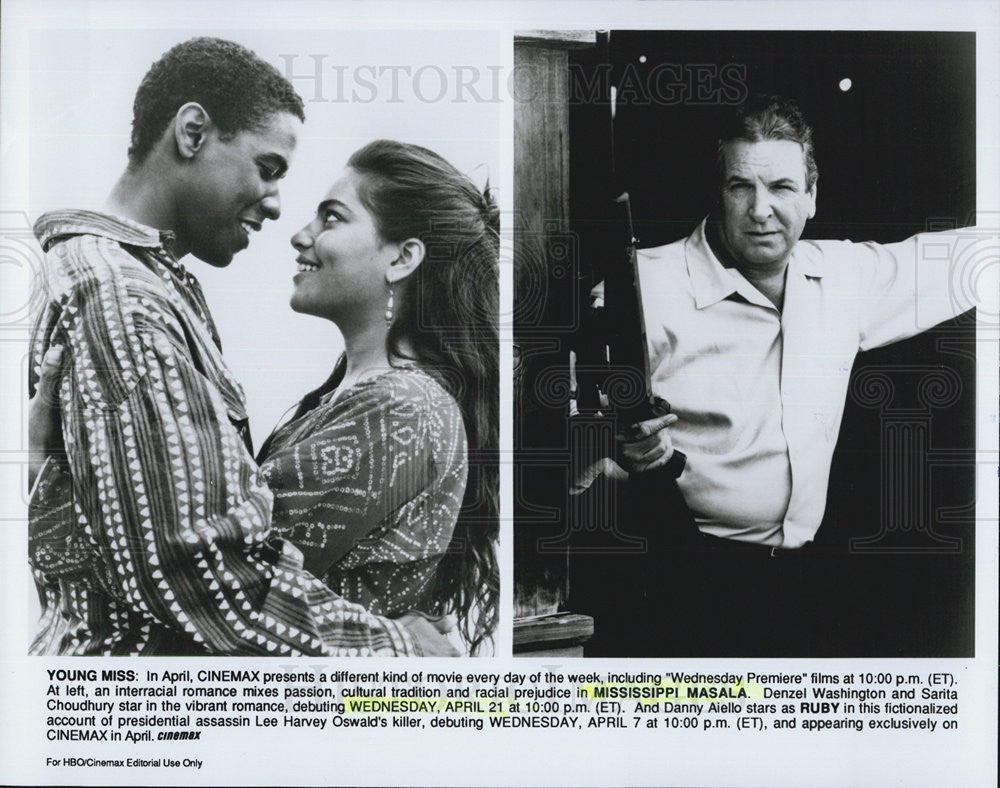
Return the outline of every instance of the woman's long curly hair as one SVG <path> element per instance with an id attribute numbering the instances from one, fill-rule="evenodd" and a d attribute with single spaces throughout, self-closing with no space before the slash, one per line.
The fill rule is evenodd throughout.
<path id="1" fill-rule="evenodd" d="M 499 211 L 488 190 L 481 194 L 472 181 L 440 156 L 424 147 L 379 139 L 354 152 L 347 165 L 361 176 L 359 198 L 375 219 L 381 238 L 391 244 L 418 237 L 425 244 L 425 257 L 395 300 L 394 316 L 387 338 L 387 357 L 415 360 L 436 377 L 461 407 L 469 451 L 469 475 L 462 506 L 449 548 L 438 566 L 432 591 L 433 613 L 456 613 L 461 633 L 473 655 L 494 634 L 499 614 L 498 522 L 499 350 L 498 321 L 499 273 Z"/>

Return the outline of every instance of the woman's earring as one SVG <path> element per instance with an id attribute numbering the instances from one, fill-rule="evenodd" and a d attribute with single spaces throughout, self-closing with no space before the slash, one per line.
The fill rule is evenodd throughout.
<path id="1" fill-rule="evenodd" d="M 387 304 L 385 314 L 386 328 L 391 327 L 393 316 L 393 309 L 394 303 L 393 296 L 394 294 L 391 285 L 389 288 Z"/>

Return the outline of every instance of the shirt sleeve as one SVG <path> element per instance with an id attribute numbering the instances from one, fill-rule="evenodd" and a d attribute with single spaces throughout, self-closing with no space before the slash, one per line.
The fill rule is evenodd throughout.
<path id="1" fill-rule="evenodd" d="M 917 235 L 901 242 L 889 244 L 847 244 L 846 248 L 860 253 L 861 266 L 859 316 L 859 348 L 868 350 L 908 338 L 973 308 L 976 304 L 975 274 L 985 240 L 973 227 L 962 230 Z"/>
<path id="2" fill-rule="evenodd" d="M 420 653 L 405 627 L 345 601 L 302 568 L 301 552 L 270 532 L 272 496 L 229 418 L 220 392 L 197 368 L 186 348 L 182 329 L 169 313 L 137 316 L 124 307 L 121 289 L 113 282 L 77 290 L 69 301 L 63 323 L 70 361 L 60 388 L 64 435 L 72 484 L 72 508 L 101 564 L 105 594 L 147 623 L 180 632 L 210 652 L 228 654 L 411 654 Z M 53 510 L 68 511 L 33 499 L 30 507 L 51 519 Z"/>

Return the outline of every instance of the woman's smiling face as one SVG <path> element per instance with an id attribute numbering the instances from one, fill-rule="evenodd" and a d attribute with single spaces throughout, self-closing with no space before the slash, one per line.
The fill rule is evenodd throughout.
<path id="1" fill-rule="evenodd" d="M 345 320 L 354 321 L 365 315 L 384 313 L 388 294 L 386 273 L 399 251 L 380 237 L 375 218 L 361 201 L 358 190 L 364 178 L 351 168 L 346 168 L 338 178 L 318 206 L 315 218 L 292 237 L 292 244 L 299 253 L 297 260 L 299 271 L 293 278 L 294 286 L 290 304 L 295 311 L 326 318 L 338 323 Z"/>

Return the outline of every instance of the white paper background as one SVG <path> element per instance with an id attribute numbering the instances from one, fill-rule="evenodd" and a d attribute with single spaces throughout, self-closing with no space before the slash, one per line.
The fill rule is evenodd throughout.
<path id="1" fill-rule="evenodd" d="M 688 734 L 677 731 L 410 731 L 240 731 L 176 749 L 129 747 L 124 752 L 201 758 L 202 771 L 46 771 L 43 758 L 50 752 L 110 757 L 93 745 L 48 747 L 43 735 L 45 667 L 80 666 L 80 661 L 25 658 L 37 608 L 25 566 L 23 385 L 27 278 L 24 222 L 53 207 L 98 206 L 125 163 L 132 95 L 144 71 L 162 51 L 194 34 L 220 35 L 240 41 L 280 66 L 282 54 L 296 54 L 295 73 L 312 73 L 311 55 L 326 55 L 324 66 L 346 66 L 345 86 L 370 94 L 351 80 L 363 66 L 438 66 L 450 77 L 455 66 L 500 67 L 503 98 L 512 63 L 511 38 L 515 30 L 546 28 L 945 29 L 978 31 L 978 204 L 981 210 L 999 210 L 998 4 L 737 2 L 716 3 L 347 3 L 175 2 L 154 4 L 7 0 L 3 5 L 0 154 L 2 158 L 0 290 L 0 408 L 2 616 L 7 631 L 0 645 L 0 783 L 80 782 L 219 784 L 332 783 L 978 785 L 996 781 L 997 335 L 986 336 L 979 353 L 980 527 L 977 537 L 977 659 L 967 661 L 591 660 L 570 669 L 783 670 L 953 672 L 961 680 L 961 729 L 957 734 L 885 733 Z M 489 174 L 506 209 L 511 208 L 512 102 L 423 100 L 407 91 L 413 80 L 401 77 L 400 102 L 392 102 L 391 80 L 363 74 L 379 84 L 375 102 L 313 102 L 312 83 L 297 81 L 308 115 L 293 168 L 282 188 L 283 212 L 227 270 L 217 271 L 190 259 L 185 261 L 204 284 L 232 367 L 246 384 L 255 439 L 259 442 L 288 405 L 326 375 L 341 346 L 335 328 L 287 310 L 294 256 L 288 242 L 350 152 L 373 136 L 393 137 L 428 145 L 482 183 Z M 498 652 L 510 653 L 510 468 L 502 469 L 505 603 Z M 494 672 L 541 670 L 561 663 L 499 658 L 488 662 Z M 421 84 L 424 99 L 437 96 L 436 72 L 427 71 Z M 344 669 L 348 662 L 302 661 L 288 667 Z M 502 313 L 510 314 L 510 267 L 503 272 Z M 324 76 L 324 99 L 338 95 L 333 71 Z M 378 661 L 350 665 L 367 670 L 401 665 Z M 510 381 L 509 352 L 505 351 L 501 380 Z M 252 660 L 215 660 L 212 666 L 235 666 Z M 501 407 L 509 414 L 511 395 L 505 383 Z M 501 439 L 509 446 L 511 431 L 507 416 Z M 484 73 L 477 86 L 481 94 L 491 93 Z M 482 662 L 461 664 L 460 670 L 481 670 Z"/>

